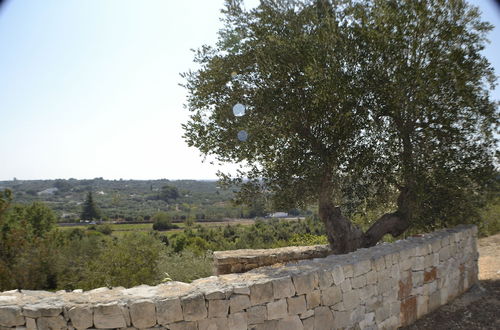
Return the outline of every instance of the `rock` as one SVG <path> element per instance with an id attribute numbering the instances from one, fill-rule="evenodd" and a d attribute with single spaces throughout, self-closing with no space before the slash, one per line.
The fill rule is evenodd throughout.
<path id="1" fill-rule="evenodd" d="M 278 321 L 278 325 L 277 330 L 303 330 L 304 328 L 302 323 L 300 319 L 297 315 L 293 315 L 282 319 Z"/>
<path id="2" fill-rule="evenodd" d="M 158 324 L 164 325 L 175 322 L 183 320 L 183 315 L 180 300 L 181 299 L 175 298 L 160 300 L 156 302 L 156 316 Z"/>
<path id="3" fill-rule="evenodd" d="M 253 306 L 254 305 L 255 305 L 268 302 L 273 301 L 274 297 L 273 292 L 273 285 L 271 281 L 264 283 L 257 283 L 251 286 L 250 287 L 250 300 Z"/>
<path id="4" fill-rule="evenodd" d="M 93 312 L 94 326 L 97 328 L 119 328 L 126 327 L 127 325 L 125 318 L 123 314 L 121 306 L 115 303 L 108 303 L 95 306 Z"/>
<path id="5" fill-rule="evenodd" d="M 207 317 L 207 310 L 204 297 L 202 294 L 194 294 L 181 298 L 181 302 L 184 318 L 184 320 L 189 321 L 195 321 L 203 319 Z"/>
<path id="6" fill-rule="evenodd" d="M 73 326 L 78 329 L 86 329 L 92 327 L 93 323 L 93 318 L 92 309 L 88 306 L 73 306 L 68 311 L 68 315 L 70 319 Z"/>
<path id="7" fill-rule="evenodd" d="M 231 329 L 228 324 L 228 320 L 225 316 L 221 318 L 215 318 L 205 319 L 198 321 L 198 329 L 201 330 L 224 330 Z"/>
<path id="8" fill-rule="evenodd" d="M 251 306 L 250 299 L 247 295 L 232 295 L 230 299 L 230 313 L 232 314 L 243 310 Z"/>
<path id="9" fill-rule="evenodd" d="M 168 325 L 169 329 L 170 330 L 198 330 L 198 327 L 197 322 L 191 322 L 181 321 L 183 322 L 173 323 Z"/>
<path id="10" fill-rule="evenodd" d="M 268 303 L 267 305 L 268 319 L 270 320 L 283 318 L 288 316 L 288 306 L 286 300 L 287 299 L 281 299 L 276 301 Z"/>
<path id="11" fill-rule="evenodd" d="M 264 322 L 267 318 L 267 310 L 266 306 L 262 306 L 261 305 L 257 306 L 254 306 L 247 309 L 247 312 L 248 324 L 253 324 L 264 323 Z"/>
<path id="12" fill-rule="evenodd" d="M 245 312 L 237 312 L 239 313 L 230 314 L 228 317 L 228 329 L 233 330 L 246 330 L 248 322 L 247 321 L 247 316 Z"/>
<path id="13" fill-rule="evenodd" d="M 67 326 L 67 323 L 61 315 L 53 317 L 40 317 L 36 319 L 37 328 L 40 329 L 60 330 L 62 329 L 66 330 Z"/>
<path id="14" fill-rule="evenodd" d="M 208 316 L 209 318 L 216 317 L 225 317 L 228 315 L 229 305 L 229 300 L 209 300 L 208 312 Z"/>
<path id="15" fill-rule="evenodd" d="M 333 326 L 334 319 L 331 310 L 327 307 L 321 306 L 316 308 L 315 307 L 314 313 L 315 311 L 314 322 L 314 329 L 317 330 L 329 330 L 334 329 Z"/>
<path id="16" fill-rule="evenodd" d="M 130 303 L 129 308 L 131 322 L 134 327 L 141 328 L 146 328 L 154 326 L 157 323 L 155 305 L 152 301 L 148 300 L 141 300 Z"/>
<path id="17" fill-rule="evenodd" d="M 328 288 L 324 290 L 322 290 L 321 299 L 321 304 L 325 306 L 332 306 L 336 304 L 342 300 L 342 293 L 340 287 L 334 286 Z"/>
<path id="18" fill-rule="evenodd" d="M 18 306 L 0 306 L 0 325 L 3 326 L 7 327 L 20 326 L 25 324 L 25 319 L 22 315 L 21 312 L 21 308 Z"/>
<path id="19" fill-rule="evenodd" d="M 277 299 L 290 297 L 294 295 L 295 295 L 295 288 L 292 281 L 291 277 L 283 277 L 285 278 L 280 278 L 272 281 L 273 285 L 273 290 L 274 298 Z"/>
<path id="20" fill-rule="evenodd" d="M 301 295 L 297 297 L 295 297 L 287 298 L 288 310 L 288 314 L 291 315 L 300 314 L 305 312 L 306 310 L 306 304 L 305 295 Z"/>
<path id="21" fill-rule="evenodd" d="M 292 277 L 293 283 L 295 287 L 295 290 L 298 295 L 312 292 L 314 289 L 318 287 L 318 278 L 316 273 L 312 272 L 311 273 L 303 274 L 296 275 Z"/>

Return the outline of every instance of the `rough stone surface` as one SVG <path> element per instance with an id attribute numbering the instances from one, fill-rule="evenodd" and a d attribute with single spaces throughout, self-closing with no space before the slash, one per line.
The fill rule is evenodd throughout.
<path id="1" fill-rule="evenodd" d="M 152 327 L 157 324 L 155 305 L 152 301 L 146 300 L 137 301 L 130 304 L 129 307 L 131 322 L 134 327 L 141 328 L 145 328 Z"/>
<path id="2" fill-rule="evenodd" d="M 114 303 L 109 303 L 96 306 L 93 313 L 94 319 L 94 324 L 96 328 L 117 328 L 126 327 L 127 325 L 126 321 L 121 308 L 118 304 Z"/>
<path id="3" fill-rule="evenodd" d="M 88 306 L 74 306 L 68 310 L 68 315 L 70 319 L 73 326 L 78 329 L 84 329 L 92 327 L 93 323 L 93 316 L 91 308 Z"/>
<path id="4" fill-rule="evenodd" d="M 200 294 L 195 294 L 181 299 L 182 311 L 183 309 L 184 320 L 189 321 L 194 321 L 203 319 L 207 317 L 207 310 L 204 297 Z"/>
<path id="5" fill-rule="evenodd" d="M 18 306 L 3 306 L 1 307 L 0 308 L 0 324 L 1 326 L 10 327 L 24 325 L 25 321 L 25 320 L 21 313 L 21 308 Z"/>
<path id="6" fill-rule="evenodd" d="M 183 316 L 182 311 L 180 300 L 177 298 L 172 298 L 170 299 L 166 299 L 160 300 L 156 302 L 156 306 L 157 320 L 158 324 L 163 325 L 183 320 Z"/>

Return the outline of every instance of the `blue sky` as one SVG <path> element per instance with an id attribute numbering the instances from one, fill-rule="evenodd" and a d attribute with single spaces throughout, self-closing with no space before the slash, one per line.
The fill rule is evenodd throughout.
<path id="1" fill-rule="evenodd" d="M 184 1 L 162 0 L 135 1 L 129 0 L 7 0 L 0 13 L 0 180 L 68 178 L 145 179 L 161 178 L 176 179 L 214 179 L 218 166 L 203 163 L 199 151 L 187 146 L 181 137 L 183 133 L 180 125 L 187 120 L 188 114 L 184 107 L 186 91 L 177 85 L 183 81 L 178 74 L 194 67 L 190 49 L 215 42 L 224 0 Z M 500 29 L 498 26 L 490 35 L 491 43 L 484 52 L 499 74 L 500 70 Z M 485 20 L 500 26 L 500 8 L 491 0 L 469 1 L 480 6 Z M 500 100 L 500 87 L 493 92 L 494 99 Z"/>

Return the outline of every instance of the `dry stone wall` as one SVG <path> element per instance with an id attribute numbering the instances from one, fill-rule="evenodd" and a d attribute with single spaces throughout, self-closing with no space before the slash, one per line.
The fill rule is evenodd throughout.
<path id="1" fill-rule="evenodd" d="M 156 286 L 140 286 L 132 288 L 101 288 L 85 292 L 78 290 L 72 292 L 12 291 L 0 293 L 0 329 L 168 329 L 172 330 L 269 329 L 275 330 L 360 328 L 365 329 L 392 329 L 412 323 L 418 318 L 446 303 L 469 288 L 477 279 L 477 227 L 461 226 L 453 229 L 440 231 L 390 244 L 383 244 L 344 255 L 335 255 L 287 264 L 257 268 L 245 273 L 214 276 L 197 280 L 190 284 L 172 282 Z"/>

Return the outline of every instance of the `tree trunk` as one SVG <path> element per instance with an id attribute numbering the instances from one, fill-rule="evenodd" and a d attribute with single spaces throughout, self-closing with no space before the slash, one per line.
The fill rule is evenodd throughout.
<path id="1" fill-rule="evenodd" d="M 331 199 L 330 189 L 326 189 L 324 186 L 319 199 L 319 217 L 324 223 L 331 249 L 335 254 L 345 254 L 356 250 L 362 248 L 374 246 L 384 235 L 390 234 L 394 237 L 398 236 L 408 229 L 410 222 L 410 206 L 412 194 L 405 188 L 402 189 L 398 198 L 398 208 L 397 212 L 385 214 L 376 221 L 365 233 L 348 219 L 342 215 L 340 208 L 335 206 Z"/>

